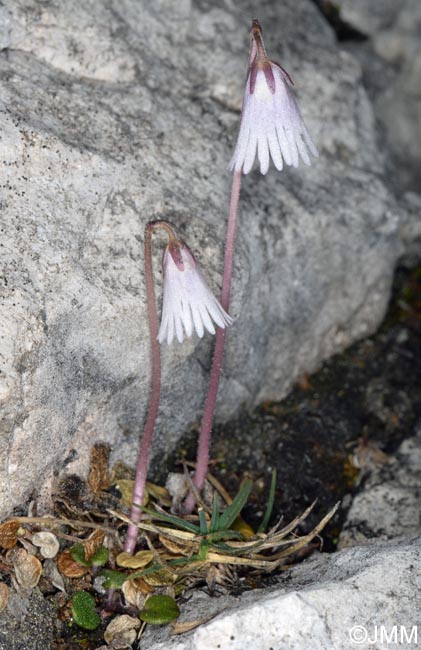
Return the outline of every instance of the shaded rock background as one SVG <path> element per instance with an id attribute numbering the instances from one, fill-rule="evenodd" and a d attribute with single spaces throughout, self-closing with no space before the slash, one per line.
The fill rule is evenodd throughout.
<path id="1" fill-rule="evenodd" d="M 366 0 L 341 0 L 339 4 L 342 17 L 369 37 L 366 42 L 350 46 L 350 50 L 357 56 L 362 65 L 365 78 L 365 84 L 374 103 L 375 113 L 379 120 L 391 159 L 390 164 L 390 181 L 397 189 L 420 191 L 421 179 L 421 154 L 419 144 L 421 136 L 421 6 L 418 0 L 404 0 L 398 3 L 388 0 L 377 3 Z"/>
<path id="2" fill-rule="evenodd" d="M 396 456 L 391 464 L 377 470 L 370 475 L 362 491 L 354 497 L 340 538 L 340 547 L 365 543 L 369 539 L 383 537 L 393 538 L 399 536 L 409 537 L 421 534 L 421 425 L 416 437 L 405 440 L 401 445 Z"/>
<path id="3" fill-rule="evenodd" d="M 189 1 L 150 3 L 136 0 L 56 3 L 31 0 L 11 0 L 1 4 L 0 73 L 0 208 L 2 255 L 0 337 L 2 420 L 0 434 L 0 513 L 4 515 L 63 471 L 85 472 L 90 448 L 97 439 L 112 443 L 115 457 L 133 463 L 147 403 L 149 380 L 149 350 L 142 265 L 143 228 L 149 219 L 170 218 L 198 256 L 215 291 L 219 288 L 230 177 L 225 170 L 237 134 L 248 48 L 248 28 L 255 9 L 251 3 Z M 250 176 L 244 182 L 231 314 L 238 320 L 230 333 L 218 415 L 222 420 L 235 413 L 242 402 L 250 406 L 264 398 L 279 399 L 304 371 L 316 368 L 321 360 L 375 330 L 385 311 L 396 261 L 419 240 L 417 198 L 397 200 L 386 173 L 387 156 L 379 145 L 372 106 L 363 85 L 361 67 L 353 56 L 337 47 L 334 34 L 312 2 L 289 0 L 281 4 L 263 1 L 258 9 L 270 54 L 287 68 L 294 79 L 303 113 L 322 156 L 313 168 Z M 211 338 L 164 350 L 164 390 L 154 458 L 172 449 L 181 433 L 199 417 L 206 387 L 212 344 Z M 156 248 L 156 269 L 162 255 Z"/>

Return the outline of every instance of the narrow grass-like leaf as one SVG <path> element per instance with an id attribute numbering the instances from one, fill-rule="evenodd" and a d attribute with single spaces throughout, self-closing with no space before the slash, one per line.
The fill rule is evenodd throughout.
<path id="1" fill-rule="evenodd" d="M 247 554 L 259 549 L 262 545 L 262 540 L 257 541 L 257 542 L 239 547 L 233 547 L 223 542 L 219 542 L 212 545 L 212 550 L 222 551 L 227 554 L 235 556 L 237 555 L 239 556 Z"/>
<path id="2" fill-rule="evenodd" d="M 202 508 L 199 508 L 198 515 L 199 513 L 200 530 L 200 534 L 204 536 L 208 534 L 208 529 L 205 512 Z"/>
<path id="3" fill-rule="evenodd" d="M 127 576 L 126 578 L 131 580 L 134 579 L 141 577 L 145 575 L 151 574 L 163 569 L 164 568 L 162 564 L 155 564 L 145 569 L 141 570 Z"/>
<path id="4" fill-rule="evenodd" d="M 163 565 L 159 564 L 155 564 L 148 568 L 126 576 L 126 579 L 130 579 L 130 580 L 145 576 L 145 575 L 152 574 L 160 570 L 165 569 Z M 195 554 L 187 558 L 180 558 L 172 560 L 167 560 L 165 565 L 172 566 L 183 566 L 193 562 L 202 561 L 199 555 Z"/>
<path id="5" fill-rule="evenodd" d="M 224 530 L 228 529 L 240 513 L 248 499 L 252 486 L 252 479 L 245 479 L 242 483 L 238 492 L 231 505 L 227 507 L 220 517 L 219 522 L 219 530 Z"/>
<path id="6" fill-rule="evenodd" d="M 202 561 L 206 560 L 208 553 L 209 549 L 209 545 L 207 541 L 206 540 L 202 540 L 202 541 L 199 548 L 199 557 Z"/>
<path id="7" fill-rule="evenodd" d="M 215 533 L 219 531 L 219 522 L 220 518 L 219 511 L 219 499 L 218 494 L 215 490 L 214 494 L 212 514 L 209 531 L 211 533 Z"/>
<path id="8" fill-rule="evenodd" d="M 193 533 L 197 535 L 200 534 L 200 528 L 191 522 L 187 522 L 181 518 L 171 515 L 169 515 L 145 508 L 142 507 L 142 511 L 157 520 L 166 522 L 170 523 L 176 527 L 186 530 Z"/>
<path id="9" fill-rule="evenodd" d="M 239 531 L 231 530 L 222 530 L 217 532 L 208 534 L 206 539 L 211 543 L 217 542 L 226 539 L 231 540 L 235 540 L 244 541 L 244 536 Z"/>
<path id="10" fill-rule="evenodd" d="M 272 472 L 271 483 L 270 488 L 269 495 L 263 519 L 259 527 L 257 532 L 260 533 L 265 532 L 267 528 L 272 512 L 274 503 L 275 495 L 276 483 L 277 473 L 275 468 Z"/>

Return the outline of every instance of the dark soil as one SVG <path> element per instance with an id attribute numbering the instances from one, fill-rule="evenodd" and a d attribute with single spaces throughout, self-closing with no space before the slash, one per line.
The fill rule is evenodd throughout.
<path id="1" fill-rule="evenodd" d="M 344 353 L 329 360 L 313 375 L 304 377 L 287 398 L 279 402 L 266 402 L 251 412 L 244 411 L 236 420 L 214 429 L 212 457 L 221 460 L 212 471 L 233 495 L 245 473 L 255 479 L 254 504 L 243 512 L 252 525 L 257 522 L 264 506 L 272 470 L 277 469 L 277 486 L 273 522 L 282 515 L 287 522 L 298 515 L 316 498 L 318 503 L 302 529 L 309 531 L 338 500 L 342 500 L 342 507 L 328 527 L 324 536 L 324 550 L 333 551 L 351 500 L 349 496 L 363 487 L 365 473 L 358 468 L 370 454 L 380 462 L 383 455 L 376 450 L 393 456 L 402 440 L 413 435 L 416 422 L 421 419 L 421 266 L 411 270 L 401 267 L 396 272 L 392 301 L 380 330 L 373 336 L 354 345 Z M 184 448 L 187 458 L 194 458 L 197 432 L 185 439 Z"/>

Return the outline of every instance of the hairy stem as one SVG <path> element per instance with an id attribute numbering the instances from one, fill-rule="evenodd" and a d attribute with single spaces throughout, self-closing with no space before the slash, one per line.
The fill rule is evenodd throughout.
<path id="1" fill-rule="evenodd" d="M 133 495 L 133 501 L 130 518 L 131 522 L 128 527 L 124 548 L 126 552 L 133 553 L 136 545 L 138 534 L 138 524 L 141 518 L 141 508 L 144 497 L 150 448 L 152 441 L 159 406 L 161 382 L 161 369 L 160 346 L 157 339 L 159 324 L 157 312 L 153 279 L 152 252 L 152 235 L 155 229 L 160 228 L 165 230 L 170 239 L 175 239 L 174 231 L 168 223 L 160 221 L 148 223 L 145 229 L 144 248 L 144 257 L 147 301 L 151 347 L 152 377 L 149 407 L 137 461 Z"/>
<path id="2" fill-rule="evenodd" d="M 208 391 L 202 418 L 198 447 L 196 469 L 194 477 L 194 484 L 199 491 L 203 488 L 208 468 L 211 432 L 222 366 L 226 335 L 226 329 L 217 328 L 215 346 Z M 225 250 L 223 281 L 220 301 L 224 310 L 228 312 L 229 308 L 235 243 L 238 215 L 238 208 L 240 193 L 242 171 L 234 172 L 233 178 Z M 195 502 L 193 494 L 190 492 L 185 501 L 183 509 L 187 512 L 192 512 Z"/>

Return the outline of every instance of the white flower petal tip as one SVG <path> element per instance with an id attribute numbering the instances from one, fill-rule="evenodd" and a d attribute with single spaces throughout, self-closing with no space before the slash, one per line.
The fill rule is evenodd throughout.
<path id="1" fill-rule="evenodd" d="M 271 158 L 277 170 L 281 171 L 284 165 L 298 167 L 300 160 L 307 165 L 311 165 L 310 153 L 315 159 L 319 155 L 306 127 L 291 87 L 292 81 L 287 72 L 278 64 L 272 61 L 267 57 L 262 38 L 260 24 L 253 20 L 252 33 L 252 49 L 244 96 L 240 129 L 234 154 L 228 167 L 232 171 L 241 171 L 246 175 L 251 171 L 257 154 L 260 165 L 260 171 L 264 176 L 267 172 Z"/>
<path id="2" fill-rule="evenodd" d="M 215 335 L 215 325 L 222 328 L 232 325 L 233 320 L 224 310 L 209 288 L 189 248 L 183 242 L 173 241 L 166 248 L 163 261 L 164 279 L 162 318 L 157 339 L 161 345 L 165 340 L 169 346 L 176 337 L 180 344 L 186 338 L 190 338 L 194 330 L 199 338 L 203 337 L 205 330 Z"/>

